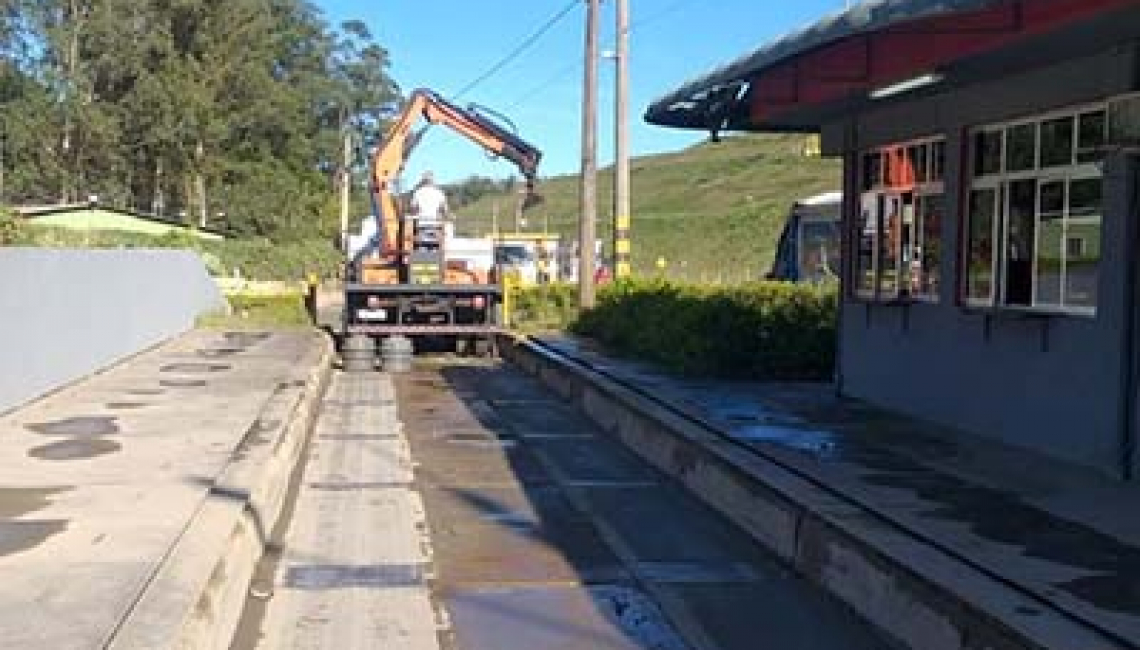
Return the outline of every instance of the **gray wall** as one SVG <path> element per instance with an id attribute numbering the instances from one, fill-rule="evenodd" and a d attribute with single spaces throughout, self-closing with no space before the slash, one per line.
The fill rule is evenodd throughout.
<path id="1" fill-rule="evenodd" d="M 61 250 L 0 248 L 0 412 L 4 411 L 190 329 L 197 315 L 224 305 L 224 300 L 197 255 L 185 251 L 115 250 Z"/>
<path id="2" fill-rule="evenodd" d="M 1123 155 L 1112 156 L 1106 168 L 1105 209 L 1098 313 L 1095 318 L 1061 316 L 1035 317 L 965 311 L 958 303 L 958 278 L 964 171 L 958 152 L 968 151 L 963 138 L 970 127 L 1104 99 L 1136 88 L 1134 47 L 1124 47 L 1087 58 L 863 114 L 845 123 L 829 125 L 824 134 L 831 149 L 847 153 L 847 199 L 858 201 L 854 151 L 939 133 L 947 137 L 947 209 L 943 227 L 944 254 L 940 303 L 891 306 L 863 303 L 848 296 L 842 304 L 840 332 L 840 391 L 920 418 L 1054 455 L 1119 477 L 1125 462 L 1123 440 L 1129 425 L 1125 402 L 1125 324 L 1130 302 L 1126 294 L 1125 218 L 1133 180 Z M 846 228 L 846 251 L 851 252 L 851 227 Z"/>

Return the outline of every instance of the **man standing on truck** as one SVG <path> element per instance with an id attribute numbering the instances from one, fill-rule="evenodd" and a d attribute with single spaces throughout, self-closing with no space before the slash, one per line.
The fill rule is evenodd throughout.
<path id="1" fill-rule="evenodd" d="M 424 172 L 412 195 L 410 209 L 416 237 L 421 243 L 437 246 L 442 244 L 441 240 L 452 235 L 449 222 L 450 214 L 445 193 L 435 183 L 431 170 Z"/>
<path id="2" fill-rule="evenodd" d="M 424 221 L 445 221 L 451 216 L 445 193 L 434 183 L 434 177 L 432 171 L 425 171 L 411 197 L 411 211 L 414 218 Z"/>

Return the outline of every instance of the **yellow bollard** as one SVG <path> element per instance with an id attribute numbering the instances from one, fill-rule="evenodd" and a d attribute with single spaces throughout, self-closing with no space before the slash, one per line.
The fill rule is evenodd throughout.
<path id="1" fill-rule="evenodd" d="M 522 284 L 520 271 L 512 270 L 503 273 L 502 284 L 503 297 L 502 304 L 502 325 L 507 326 L 512 325 L 513 321 L 512 316 L 515 293 Z"/>

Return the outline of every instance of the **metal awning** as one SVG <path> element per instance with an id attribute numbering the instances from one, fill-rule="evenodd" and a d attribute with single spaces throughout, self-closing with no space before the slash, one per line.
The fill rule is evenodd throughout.
<path id="1" fill-rule="evenodd" d="M 1087 15 L 1134 4 L 1136 0 L 871 0 L 784 37 L 676 89 L 651 104 L 644 118 L 650 123 L 664 126 L 708 130 L 812 130 L 810 122 L 818 122 L 818 108 L 839 106 L 852 96 L 865 96 L 874 84 L 905 79 L 907 74 L 925 71 L 961 58 L 1001 47 L 1018 38 L 1039 34 Z M 801 119 L 782 119 L 790 114 Z"/>

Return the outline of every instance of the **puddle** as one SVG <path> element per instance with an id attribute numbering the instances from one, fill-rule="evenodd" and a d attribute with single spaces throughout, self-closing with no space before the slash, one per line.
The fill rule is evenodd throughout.
<path id="1" fill-rule="evenodd" d="M 56 461 L 83 460 L 89 459 L 119 451 L 122 447 L 121 443 L 101 438 L 76 438 L 36 447 L 27 452 L 28 456 L 43 460 Z"/>
<path id="2" fill-rule="evenodd" d="M 202 388 L 211 383 L 204 380 L 163 380 L 157 383 L 159 385 L 163 385 L 167 388 Z"/>
<path id="3" fill-rule="evenodd" d="M 108 402 L 105 406 L 111 410 L 132 410 L 142 408 L 148 406 L 149 404 L 145 402 L 134 402 L 125 401 L 121 402 Z"/>
<path id="4" fill-rule="evenodd" d="M 24 425 L 26 429 L 40 434 L 54 436 L 102 436 L 120 433 L 120 429 L 116 422 L 117 418 L 112 416 L 82 416 L 49 422 Z"/>
<path id="5" fill-rule="evenodd" d="M 49 538 L 65 530 L 68 524 L 65 520 L 46 520 L 44 521 L 9 521 L 0 523 L 0 557 L 6 556 L 33 549 L 41 545 Z"/>
<path id="6" fill-rule="evenodd" d="M 833 434 L 824 431 L 782 426 L 760 425 L 733 426 L 728 433 L 732 438 L 743 441 L 768 443 L 807 453 L 822 459 L 838 457 L 841 446 L 839 439 Z"/>
<path id="7" fill-rule="evenodd" d="M 51 504 L 51 497 L 73 488 L 67 487 L 37 487 L 33 488 L 0 488 L 0 520 L 10 519 L 24 515 L 44 508 Z"/>
<path id="8" fill-rule="evenodd" d="M 160 372 L 171 373 L 202 374 L 220 372 L 231 369 L 232 366 L 225 364 L 193 363 L 174 363 L 160 367 Z"/>
<path id="9" fill-rule="evenodd" d="M 587 588 L 595 604 L 604 616 L 639 647 L 660 650 L 683 650 L 688 647 L 672 628 L 665 617 L 651 600 L 640 592 L 623 586 L 599 585 Z"/>

